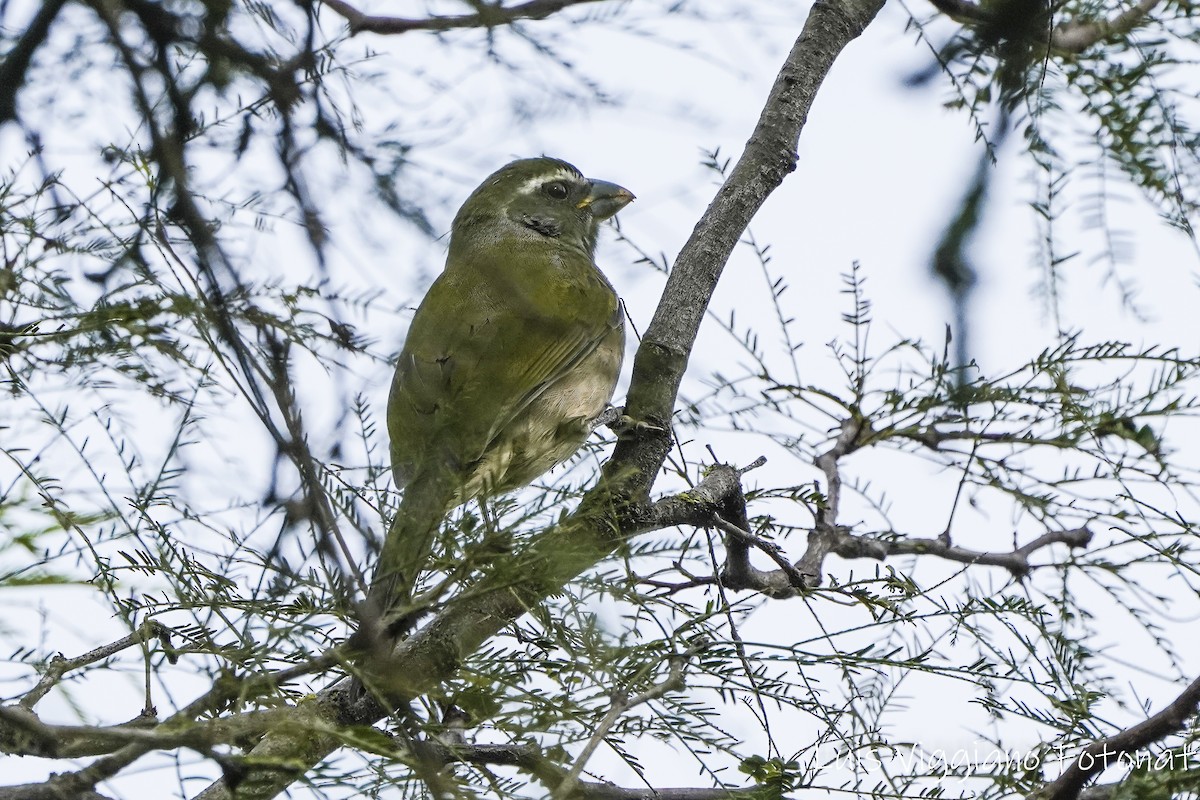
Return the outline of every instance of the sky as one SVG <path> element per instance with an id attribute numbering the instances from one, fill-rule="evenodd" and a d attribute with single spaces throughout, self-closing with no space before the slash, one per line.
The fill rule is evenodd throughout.
<path id="1" fill-rule="evenodd" d="M 474 60 L 419 33 L 391 38 L 366 35 L 344 46 L 344 52 L 371 51 L 358 79 L 364 127 L 415 142 L 411 184 L 431 206 L 434 232 L 445 232 L 457 204 L 483 176 L 513 158 L 545 153 L 572 161 L 587 175 L 626 185 L 639 199 L 620 215 L 620 233 L 646 251 L 674 257 L 716 189 L 716 175 L 702 165 L 707 152 L 737 158 L 778 68 L 802 24 L 808 6 L 758 2 L 745 19 L 647 21 L 658 6 L 625 5 L 625 15 L 596 27 L 547 22 L 578 73 L 602 86 L 612 102 L 586 108 L 552 99 L 543 84 L 575 85 L 545 63 L 520 54 L 518 70 L 483 69 L 481 52 Z M 857 262 L 873 307 L 873 340 L 880 349 L 901 338 L 919 339 L 939 351 L 952 306 L 929 274 L 930 254 L 965 190 L 982 150 L 965 115 L 943 107 L 950 96 L 943 83 L 914 90 L 904 80 L 929 65 L 930 52 L 906 26 L 909 11 L 926 16 L 927 7 L 892 3 L 842 56 L 822 88 L 800 140 L 798 166 L 750 226 L 756 242 L 770 245 L 772 277 L 784 277 L 804 381 L 820 385 L 838 376 L 827 342 L 847 334 L 843 276 Z M 1064 193 L 1063 238 L 1083 253 L 1065 268 L 1057 322 L 1086 341 L 1123 340 L 1138 345 L 1166 343 L 1194 356 L 1198 345 L 1194 314 L 1198 257 L 1194 243 L 1162 223 L 1133 187 L 1119 189 L 1112 210 L 1134 245 L 1119 274 L 1137 283 L 1148 322 L 1131 314 L 1093 256 L 1100 250 L 1099 231 L 1088 226 L 1084 199 L 1095 186 L 1084 170 Z M 1040 219 L 1028 206 L 1038 191 L 1030 162 L 1019 157 L 1013 136 L 1001 152 L 984 225 L 972 247 L 981 278 L 971 311 L 972 354 L 985 374 L 1016 368 L 1059 340 L 1059 327 L 1037 288 L 1044 278 L 1036 258 Z M 362 188 L 332 160 L 320 186 L 332 232 L 328 274 L 347 285 L 384 287 L 398 308 L 413 303 L 441 266 L 445 240 L 432 239 L 354 196 Z M 897 528 L 928 537 L 941 532 L 957 481 L 933 465 L 888 455 L 855 456 L 854 472 L 887 482 Z M 931 749 L 967 747 L 987 722 L 977 706 L 966 705 L 971 691 L 915 675 L 902 684 L 911 701 L 895 719 L 896 732 Z M 635 328 L 646 327 L 663 280 L 610 231 L 605 234 L 598 260 L 622 295 Z M 749 247 L 736 251 L 712 305 L 718 316 L 761 317 L 770 284 Z M 297 231 L 282 224 L 270 233 L 247 235 L 236 243 L 284 274 L 312 267 Z M 692 445 L 696 453 L 713 443 L 722 458 L 744 464 L 765 453 L 769 469 L 797 470 L 797 481 L 814 479 L 817 473 L 745 436 L 717 433 Z M 714 371 L 731 371 L 742 356 L 711 322 L 697 343 L 684 393 L 699 393 L 702 380 Z M 54 620 L 56 646 L 67 652 L 84 647 L 103 626 L 120 627 L 85 600 L 68 621 Z M 1015 523 L 984 501 L 965 517 L 963 537 L 1004 550 Z M 790 602 L 767 605 L 747 620 L 743 635 L 762 638 L 811 617 Z M 382 418 L 389 375 L 383 370 L 354 368 L 336 379 L 364 394 Z M 1148 680 L 1140 669 L 1161 673 L 1151 654 L 1129 672 L 1137 695 L 1156 707 L 1173 695 L 1170 680 Z M 399 349 L 408 317 L 399 313 L 391 330 L 372 330 L 383 351 Z M 309 422 L 315 429 L 338 418 L 327 393 L 313 398 Z M 1173 423 L 1171 446 L 1186 452 L 1200 434 L 1194 425 Z M 953 707 L 962 724 L 951 731 L 926 706 L 929 692 L 938 692 L 937 708 Z M 44 776 L 50 765 L 0 760 L 7 775 Z M 125 694 L 135 689 L 137 676 L 95 676 L 97 684 Z M 825 569 L 847 576 L 873 570 L 874 564 L 831 559 Z M 811 721 L 780 717 L 783 730 L 794 726 L 798 744 L 814 737 Z M 617 783 L 634 781 L 609 754 L 596 760 Z M 745 712 L 730 711 L 729 726 L 753 737 L 755 725 Z M 513 121 L 513 94 L 538 114 L 528 125 Z M 30 598 L 24 607 L 54 609 L 59 600 Z M 1090 132 L 1083 123 L 1065 142 L 1085 143 Z M 499 35 L 501 52 L 521 54 L 522 47 Z M 680 766 L 679 785 L 694 781 L 693 769 Z M 1002 584 L 1003 574 L 983 572 L 977 580 Z M 708 14 L 727 13 L 728 4 L 706 3 Z M 200 687 L 182 683 L 177 696 L 188 697 Z M 338 31 L 337 17 L 325 14 L 326 31 Z M 638 34 L 615 30 L 626 23 L 645 30 Z M 1127 634 L 1117 629 L 1110 638 L 1115 647 Z M 379 1 L 365 11 L 395 10 Z M 253 180 L 232 171 L 227 181 Z M 262 185 L 276 178 L 264 167 Z M 755 478 L 768 485 L 778 473 Z M 1194 646 L 1188 663 L 1200 665 Z"/>

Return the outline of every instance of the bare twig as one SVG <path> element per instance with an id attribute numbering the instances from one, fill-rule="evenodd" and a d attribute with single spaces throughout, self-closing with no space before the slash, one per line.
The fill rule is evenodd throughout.
<path id="1" fill-rule="evenodd" d="M 830 448 L 818 456 L 814 462 L 826 477 L 826 488 L 825 497 L 818 510 L 817 520 L 818 528 L 836 526 L 839 512 L 841 481 L 839 465 L 840 459 L 857 449 L 857 443 L 866 423 L 858 414 L 853 414 L 841 421 L 839 433 Z"/>
<path id="2" fill-rule="evenodd" d="M 1004 567 L 1016 577 L 1023 577 L 1036 566 L 1029 562 L 1029 556 L 1048 546 L 1061 543 L 1073 549 L 1087 546 L 1094 535 L 1086 525 L 1075 529 L 1048 532 L 1011 552 L 982 552 L 952 545 L 943 538 L 886 538 L 858 536 L 842 531 L 832 541 L 832 551 L 844 558 L 871 558 L 882 560 L 890 556 L 907 554 L 930 555 L 962 563 Z"/>
<path id="3" fill-rule="evenodd" d="M 351 35 L 366 32 L 389 35 L 400 34 L 415 30 L 438 31 L 466 28 L 493 28 L 508 25 L 524 20 L 541 20 L 571 6 L 597 2 L 601 0 L 532 0 L 512 6 L 489 5 L 479 4 L 477 13 L 465 15 L 412 18 L 367 15 L 343 0 L 322 0 L 323 4 L 347 20 Z"/>
<path id="4" fill-rule="evenodd" d="M 171 635 L 170 629 L 153 620 L 147 620 L 142 626 L 125 637 L 76 657 L 70 659 L 56 656 L 49 661 L 42 676 L 36 685 L 17 702 L 25 709 L 31 709 L 69 672 L 105 659 L 121 651 L 153 639 L 159 639 L 170 658 L 174 657 L 170 639 Z"/>
<path id="5" fill-rule="evenodd" d="M 1200 702 L 1200 678 L 1197 678 L 1184 689 L 1179 696 L 1159 712 L 1141 722 L 1104 739 L 1096 741 L 1084 748 L 1072 761 L 1069 767 L 1055 780 L 1029 796 L 1031 800 L 1077 800 L 1085 783 L 1115 763 L 1120 756 L 1150 745 L 1182 729 L 1186 720 L 1197 712 Z"/>

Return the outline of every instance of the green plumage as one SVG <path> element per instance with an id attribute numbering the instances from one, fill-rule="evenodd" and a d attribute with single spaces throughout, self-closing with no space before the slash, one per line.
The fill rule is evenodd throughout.
<path id="1" fill-rule="evenodd" d="M 446 267 L 418 307 L 398 362 L 389 400 L 388 417 L 393 473 L 405 493 L 377 564 L 370 594 L 369 609 L 390 619 L 403 615 L 444 515 L 456 505 L 520 488 L 571 456 L 590 434 L 590 422 L 606 407 L 615 388 L 623 356 L 624 328 L 618 297 L 592 260 L 599 226 L 634 197 L 616 184 L 587 180 L 571 164 L 547 157 L 514 161 L 487 178 L 466 201 L 453 221 Z"/>

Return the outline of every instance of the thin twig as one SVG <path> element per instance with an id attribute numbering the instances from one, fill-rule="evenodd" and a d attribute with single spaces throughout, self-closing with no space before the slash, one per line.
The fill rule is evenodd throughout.
<path id="1" fill-rule="evenodd" d="M 667 678 L 632 698 L 620 690 L 612 695 L 612 704 L 566 775 L 563 780 L 552 793 L 553 800 L 563 800 L 571 795 L 578 783 L 580 774 L 603 740 L 623 714 L 631 709 L 660 698 L 669 692 L 683 689 L 685 685 L 683 674 L 685 659 L 681 656 L 675 656 L 671 659 Z"/>
<path id="2" fill-rule="evenodd" d="M 153 639 L 159 639 L 171 657 L 173 652 L 170 641 L 171 633 L 170 629 L 154 620 L 148 620 L 135 631 L 120 639 L 73 658 L 54 657 L 47 663 L 44 673 L 35 686 L 17 702 L 24 709 L 31 709 L 69 672 L 105 659 L 121 651 Z"/>

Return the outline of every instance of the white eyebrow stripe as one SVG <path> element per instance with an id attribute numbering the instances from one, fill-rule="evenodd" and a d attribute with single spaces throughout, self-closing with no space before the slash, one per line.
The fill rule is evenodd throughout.
<path id="1" fill-rule="evenodd" d="M 551 174 L 545 174 L 529 179 L 519 187 L 518 194 L 525 194 L 537 188 L 550 181 L 557 180 L 561 180 L 573 184 L 583 181 L 578 174 L 566 169 L 561 169 Z"/>

